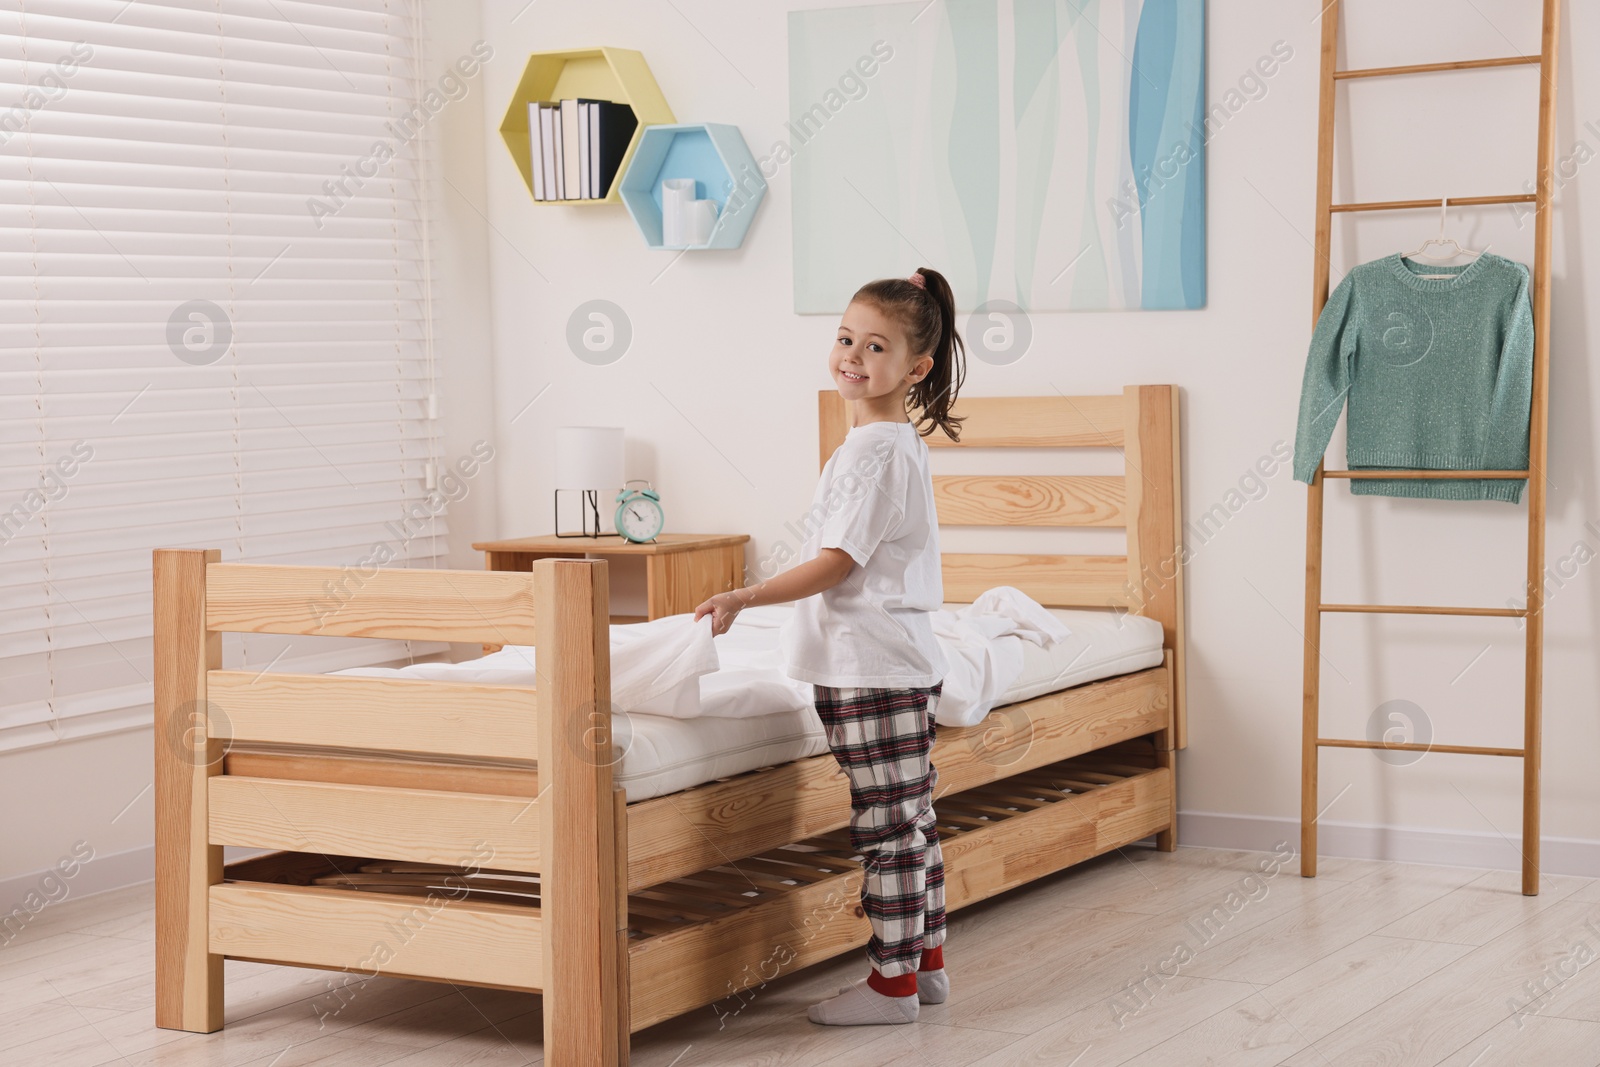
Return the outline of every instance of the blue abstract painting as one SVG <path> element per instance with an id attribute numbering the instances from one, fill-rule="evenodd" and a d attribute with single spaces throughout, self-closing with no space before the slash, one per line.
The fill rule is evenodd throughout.
<path id="1" fill-rule="evenodd" d="M 801 313 L 838 313 L 862 282 L 928 265 L 949 276 L 963 311 L 999 299 L 1029 310 L 1179 309 L 1203 308 L 1206 299 L 1205 152 L 1205 0 L 914 0 L 907 2 L 789 12 L 790 114 L 779 139 L 755 152 L 775 185 L 786 168 L 792 175 L 795 310 Z"/>

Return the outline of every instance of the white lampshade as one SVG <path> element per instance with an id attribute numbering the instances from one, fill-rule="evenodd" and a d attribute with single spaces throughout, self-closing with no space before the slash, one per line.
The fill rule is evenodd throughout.
<path id="1" fill-rule="evenodd" d="M 556 428 L 555 489 L 604 490 L 620 489 L 625 482 L 623 457 L 624 431 L 621 427 L 565 426 Z"/>

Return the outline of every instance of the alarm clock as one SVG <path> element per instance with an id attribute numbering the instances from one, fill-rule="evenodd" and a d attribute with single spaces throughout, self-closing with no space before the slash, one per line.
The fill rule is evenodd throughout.
<path id="1" fill-rule="evenodd" d="M 636 543 L 647 543 L 652 541 L 662 532 L 664 525 L 664 513 L 659 500 L 659 494 L 652 488 L 632 490 L 625 487 L 635 481 L 648 481 L 641 479 L 634 479 L 626 482 L 624 490 L 617 495 L 618 504 L 614 521 L 617 532 L 629 541 Z"/>

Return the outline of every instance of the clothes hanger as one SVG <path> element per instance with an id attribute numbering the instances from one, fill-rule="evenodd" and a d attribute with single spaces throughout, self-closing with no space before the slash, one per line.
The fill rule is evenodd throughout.
<path id="1" fill-rule="evenodd" d="M 1442 261 L 1454 258 L 1459 255 L 1466 255 L 1475 259 L 1480 256 L 1481 252 L 1465 248 L 1454 239 L 1446 237 L 1445 233 L 1448 198 L 1441 198 L 1440 228 L 1438 236 L 1427 240 L 1416 249 L 1401 256 L 1405 259 L 1421 259 Z M 1448 245 L 1453 251 L 1442 254 L 1428 254 L 1425 250 L 1435 244 L 1442 246 Z M 1422 274 L 1418 276 L 1425 279 L 1453 279 L 1458 274 Z"/>

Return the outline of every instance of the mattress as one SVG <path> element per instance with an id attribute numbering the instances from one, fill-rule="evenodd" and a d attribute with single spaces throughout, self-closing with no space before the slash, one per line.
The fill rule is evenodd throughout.
<path id="1" fill-rule="evenodd" d="M 823 726 L 810 702 L 810 685 L 796 682 L 803 704 L 775 712 L 730 718 L 708 716 L 686 719 L 640 714 L 621 716 L 613 723 L 613 736 L 623 753 L 613 780 L 625 789 L 629 803 L 672 793 L 722 777 L 828 752 Z M 1023 671 L 1015 683 L 1007 689 L 996 707 L 1031 699 L 1050 692 L 1159 665 L 1163 660 L 1163 629 L 1155 620 L 1102 609 L 1047 609 L 1070 628 L 1073 635 L 1049 648 L 1023 642 Z M 784 605 L 742 611 L 735 625 L 777 626 L 792 608 Z M 949 603 L 945 609 L 953 611 L 963 606 Z"/>
<path id="2" fill-rule="evenodd" d="M 779 629 L 794 608 L 788 604 L 743 609 L 730 632 L 717 638 L 722 669 L 701 678 L 701 703 L 710 714 L 691 719 L 615 711 L 610 733 L 622 753 L 613 775 L 631 803 L 673 793 L 723 777 L 827 753 L 827 740 L 811 700 L 811 685 L 782 676 L 775 668 Z M 1022 673 L 995 703 L 995 708 L 1105 678 L 1162 663 L 1162 626 L 1152 619 L 1101 609 L 1050 609 L 1073 633 L 1049 648 L 1022 641 Z M 396 670 L 371 667 L 343 672 L 456 681 L 497 681 L 522 684 L 520 673 L 530 673 L 526 650 L 513 647 L 460 664 L 419 664 Z M 964 605 L 945 605 L 952 612 Z"/>
<path id="3" fill-rule="evenodd" d="M 812 686 L 781 674 L 778 631 L 794 609 L 787 604 L 743 609 L 730 630 L 717 638 L 720 669 L 699 679 L 701 704 L 707 714 L 690 718 L 614 710 L 611 734 L 620 756 L 614 766 L 614 782 L 624 789 L 629 803 L 674 793 L 716 779 L 828 752 L 824 730 L 812 704 Z M 1049 609 L 1072 633 L 1048 648 L 1012 637 L 1022 648 L 1021 674 L 993 703 L 997 708 L 1082 684 L 1159 665 L 1163 660 L 1163 628 L 1154 620 L 1105 609 Z M 463 663 L 424 663 L 401 668 L 357 668 L 336 672 L 340 674 L 531 685 L 529 649 L 509 645 L 500 651 Z M 966 605 L 946 603 L 945 610 L 955 612 Z"/>

